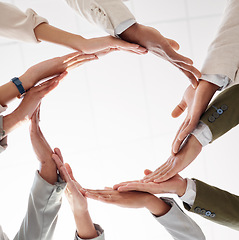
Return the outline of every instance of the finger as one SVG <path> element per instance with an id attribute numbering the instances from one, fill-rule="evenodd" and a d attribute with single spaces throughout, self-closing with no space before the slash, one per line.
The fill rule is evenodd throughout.
<path id="1" fill-rule="evenodd" d="M 77 62 L 80 62 L 86 60 L 90 60 L 96 58 L 96 55 L 94 54 L 82 54 L 80 55 L 79 55 L 73 58 L 67 62 L 67 66 L 69 66 Z"/>
<path id="2" fill-rule="evenodd" d="M 177 118 L 178 117 L 184 112 L 187 107 L 187 105 L 185 101 L 184 100 L 183 98 L 181 101 L 175 108 L 172 112 L 171 114 L 173 118 Z"/>
<path id="3" fill-rule="evenodd" d="M 179 169 L 175 166 L 175 167 L 167 169 L 169 170 L 165 172 L 165 173 L 154 180 L 155 183 L 159 183 L 164 182 L 173 177 L 181 170 Z"/>
<path id="4" fill-rule="evenodd" d="M 180 127 L 177 133 L 173 142 L 172 149 L 172 153 L 175 154 L 177 153 L 182 142 L 183 141 L 178 138 L 178 137 L 183 130 L 184 132 L 184 130 L 187 126 L 190 120 L 187 117 Z"/>
<path id="5" fill-rule="evenodd" d="M 54 153 L 57 154 L 60 159 L 63 164 L 64 162 L 63 157 L 61 152 L 59 148 L 54 148 Z"/>
<path id="6" fill-rule="evenodd" d="M 57 154 L 52 154 L 52 158 L 55 162 L 57 166 L 58 171 L 59 170 L 62 177 L 67 183 L 71 181 L 71 179 L 63 163 Z"/>
<path id="7" fill-rule="evenodd" d="M 113 190 L 113 188 L 109 187 L 105 187 L 104 190 Z"/>
<path id="8" fill-rule="evenodd" d="M 76 181 L 73 175 L 73 172 L 69 164 L 67 163 L 65 163 L 65 167 L 68 173 L 72 180 L 73 179 L 75 181 Z"/>
<path id="9" fill-rule="evenodd" d="M 145 169 L 144 172 L 145 175 L 148 175 L 152 173 L 152 171 L 148 169 Z"/>
<path id="10" fill-rule="evenodd" d="M 116 183 L 113 187 L 114 190 L 116 190 L 121 186 L 125 185 L 132 182 L 140 182 L 137 180 L 133 181 L 128 181 L 117 184 Z"/>
<path id="11" fill-rule="evenodd" d="M 87 193 L 88 192 L 94 194 L 109 195 L 110 194 L 112 195 L 118 192 L 114 190 L 99 190 L 85 189 Z"/>
<path id="12" fill-rule="evenodd" d="M 179 140 L 183 140 L 196 128 L 198 121 L 191 120 L 187 126 L 183 129 L 183 132 L 182 130 L 178 137 Z"/>
<path id="13" fill-rule="evenodd" d="M 180 47 L 180 45 L 174 40 L 166 38 L 166 39 L 171 47 L 175 50 L 178 51 Z"/>
<path id="14" fill-rule="evenodd" d="M 72 59 L 78 56 L 84 54 L 80 51 L 76 51 L 78 52 L 74 52 L 61 57 L 64 64 L 65 63 L 66 63 Z"/>
<path id="15" fill-rule="evenodd" d="M 196 89 L 198 85 L 198 81 L 195 76 L 195 75 L 188 71 L 183 69 L 180 70 L 188 77 L 188 78 L 191 83 L 192 87 L 195 89 Z"/>

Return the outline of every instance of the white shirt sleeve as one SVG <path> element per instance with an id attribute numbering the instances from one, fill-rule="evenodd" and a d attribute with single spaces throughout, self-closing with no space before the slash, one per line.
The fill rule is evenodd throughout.
<path id="1" fill-rule="evenodd" d="M 130 19 L 128 20 L 127 20 L 121 23 L 115 28 L 115 32 L 116 36 L 120 35 L 120 34 L 130 27 L 137 22 L 136 21 L 135 19 Z"/>
<path id="2" fill-rule="evenodd" d="M 220 87 L 219 90 L 221 90 L 227 87 L 231 81 L 230 78 L 224 75 L 218 74 L 203 74 L 201 78 L 201 80 L 204 80 L 214 84 Z"/>
<path id="3" fill-rule="evenodd" d="M 19 40 L 27 42 L 39 42 L 36 37 L 34 31 L 35 27 L 42 23 L 48 23 L 46 19 L 41 17 L 35 12 L 31 9 L 27 9 L 25 13 L 13 5 L 12 4 L 4 3 L 0 2 L 0 36 L 12 39 Z"/>
<path id="4" fill-rule="evenodd" d="M 196 196 L 196 184 L 192 179 L 188 179 L 187 177 L 186 181 L 187 179 L 187 187 L 185 193 L 182 197 L 180 197 L 181 200 L 186 203 L 191 207 L 193 206 Z"/>
<path id="5" fill-rule="evenodd" d="M 212 140 L 212 133 L 209 127 L 204 123 L 200 121 L 197 126 L 193 131 L 191 134 L 194 135 L 203 147 L 209 144 Z"/>

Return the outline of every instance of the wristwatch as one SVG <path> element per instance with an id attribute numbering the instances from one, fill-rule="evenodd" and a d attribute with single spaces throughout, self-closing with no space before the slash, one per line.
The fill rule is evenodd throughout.
<path id="1" fill-rule="evenodd" d="M 26 92 L 23 86 L 21 80 L 20 82 L 19 78 L 15 77 L 14 78 L 10 80 L 14 83 L 18 90 L 20 94 L 21 95 L 16 96 L 19 98 L 22 98 L 26 93 Z"/>

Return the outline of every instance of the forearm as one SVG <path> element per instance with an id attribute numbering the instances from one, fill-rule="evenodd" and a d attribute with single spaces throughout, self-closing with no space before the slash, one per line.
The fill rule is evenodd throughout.
<path id="1" fill-rule="evenodd" d="M 161 216 L 165 214 L 170 210 L 171 206 L 170 206 L 160 199 L 153 195 L 151 195 L 149 200 L 148 202 L 147 200 L 146 207 L 151 213 L 157 217 Z"/>
<path id="2" fill-rule="evenodd" d="M 40 162 L 39 171 L 40 176 L 46 181 L 51 184 L 53 184 L 58 181 L 57 180 L 57 168 L 55 163 L 52 159 L 52 156 L 53 152 L 50 146 L 43 135 L 39 127 L 38 125 L 34 130 L 32 128 L 30 134 L 33 148 L 37 157 Z"/>
<path id="3" fill-rule="evenodd" d="M 90 239 L 94 238 L 98 236 L 97 232 L 92 221 L 88 211 L 84 211 L 86 212 L 82 212 L 74 213 L 74 215 L 77 231 L 78 236 L 82 239 Z"/>
<path id="4" fill-rule="evenodd" d="M 14 130 L 20 126 L 24 123 L 25 119 L 20 116 L 17 111 L 15 111 L 3 117 L 3 130 L 5 131 L 5 135 L 7 135 Z"/>
<path id="5" fill-rule="evenodd" d="M 0 87 L 0 104 L 3 106 L 7 105 L 9 102 L 15 98 L 20 95 L 18 88 L 15 85 L 12 81 L 9 81 L 9 82 L 5 84 Z M 20 76 L 19 79 L 22 83 L 22 85 L 25 90 L 26 91 L 33 87 L 37 80 L 36 76 L 32 76 L 27 72 Z"/>
<path id="6" fill-rule="evenodd" d="M 38 40 L 45 41 L 58 44 L 77 50 L 83 49 L 85 44 L 87 40 L 82 37 L 82 36 L 70 33 L 57 28 L 50 25 L 46 23 L 41 23 L 43 24 L 38 25 L 34 30 L 36 37 Z"/>

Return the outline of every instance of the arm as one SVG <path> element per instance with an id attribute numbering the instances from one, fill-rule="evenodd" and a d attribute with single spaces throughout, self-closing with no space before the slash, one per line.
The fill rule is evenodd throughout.
<path id="1" fill-rule="evenodd" d="M 65 193 L 72 210 L 74 217 L 76 225 L 76 235 L 75 239 L 92 239 L 103 240 L 104 238 L 103 230 L 97 225 L 92 222 L 88 209 L 87 201 L 84 195 L 83 196 L 82 188 L 79 183 L 75 179 L 71 169 L 69 165 L 63 163 L 63 158 L 59 149 L 55 148 L 55 153 L 51 156 L 55 162 L 60 173 L 63 178 L 67 183 L 67 187 Z"/>
<path id="2" fill-rule="evenodd" d="M 197 214 L 209 220 L 214 222 L 231 228 L 239 231 L 239 218 L 238 214 L 239 208 L 239 196 L 233 194 L 213 186 L 207 184 L 198 180 L 194 180 L 196 184 L 196 197 L 194 202 L 192 206 L 190 206 L 186 203 L 184 203 L 184 207 L 188 210 Z"/>
<path id="3" fill-rule="evenodd" d="M 172 149 L 173 153 L 177 153 L 182 142 L 189 133 L 191 133 L 196 126 L 200 117 L 205 110 L 209 102 L 214 94 L 218 89 L 227 87 L 229 83 L 237 82 L 236 78 L 239 61 L 239 44 L 237 40 L 239 35 L 239 16 L 238 18 L 239 4 L 237 0 L 229 0 L 223 18 L 221 25 L 218 30 L 218 32 L 214 40 L 210 45 L 207 56 L 202 69 L 202 80 L 203 84 L 195 95 L 192 107 L 189 106 L 187 117 L 180 128 L 175 138 Z M 178 117 L 182 112 L 179 108 L 183 105 L 180 103 L 175 110 L 177 114 L 173 117 Z M 183 112 L 187 105 L 183 108 Z"/>
<path id="4" fill-rule="evenodd" d="M 33 148 L 38 159 L 40 164 L 39 172 L 36 172 L 35 179 L 32 187 L 30 197 L 29 195 L 28 209 L 19 231 L 15 237 L 14 240 L 23 239 L 37 239 L 41 240 L 46 239 L 52 239 L 56 224 L 58 212 L 60 208 L 61 204 L 61 198 L 64 188 L 66 184 L 60 180 L 58 182 L 57 170 L 56 166 L 54 162 L 51 157 L 52 155 L 52 151 L 49 145 L 43 135 L 39 126 L 39 106 L 33 114 L 31 120 L 30 135 Z"/>
<path id="5" fill-rule="evenodd" d="M 227 226 L 236 230 L 239 230 L 239 218 L 238 214 L 239 206 L 239 196 L 237 196 L 221 189 L 209 185 L 196 179 L 192 180 L 187 180 L 183 178 L 177 174 L 172 178 L 164 182 L 160 183 L 145 183 L 138 181 L 134 181 L 121 183 L 114 186 L 114 188 L 121 192 L 130 191 L 141 191 L 148 192 L 156 194 L 165 193 L 173 193 L 178 195 L 184 202 L 184 207 L 188 210 L 197 214 L 209 220 L 222 225 Z M 145 174 L 147 175 L 152 172 L 146 169 Z"/>
<path id="6" fill-rule="evenodd" d="M 135 44 L 131 44 L 115 38 L 109 36 L 107 37 L 97 38 L 88 40 L 78 35 L 67 32 L 50 25 L 46 19 L 41 17 L 35 12 L 31 9 L 28 9 L 25 13 L 13 5 L 5 3 L 0 3 L 0 36 L 12 39 L 19 40 L 26 42 L 35 42 L 46 41 L 58 44 L 80 51 L 87 53 L 91 53 L 109 49 L 119 49 L 129 51 L 140 54 L 146 53 L 145 49 Z"/>
<path id="7" fill-rule="evenodd" d="M 212 142 L 218 138 L 222 136 L 227 132 L 233 128 L 238 125 L 239 121 L 239 83 L 225 90 L 215 98 L 209 106 L 205 113 L 201 116 L 200 121 L 202 123 L 207 127 L 206 131 L 211 134 L 211 139 L 207 138 L 205 142 L 207 143 Z M 184 169 L 186 167 L 196 158 L 202 149 L 202 145 L 199 140 L 200 135 L 194 131 L 192 136 L 189 137 L 188 140 L 177 154 L 172 154 L 167 161 L 151 174 L 145 177 L 146 182 L 153 181 L 160 182 L 165 181 Z M 201 135 L 204 134 L 200 129 Z"/>
<path id="8" fill-rule="evenodd" d="M 179 49 L 179 44 L 173 40 L 166 38 L 159 33 L 156 29 L 142 25 L 136 22 L 135 18 L 121 0 L 101 0 L 97 1 L 91 0 L 65 0 L 77 13 L 84 16 L 88 21 L 95 23 L 100 26 L 105 30 L 112 35 L 119 35 L 121 39 L 130 42 L 138 44 L 144 47 L 150 51 L 154 54 L 168 61 L 181 70 L 189 79 L 195 88 L 197 85 L 197 78 L 201 76 L 201 74 L 196 68 L 191 65 L 193 64 L 192 60 L 177 53 L 174 51 Z"/>
<path id="9" fill-rule="evenodd" d="M 172 237 L 173 239 L 178 240 L 194 240 L 205 239 L 205 237 L 198 225 L 189 217 L 184 213 L 173 199 L 167 198 L 158 198 L 152 194 L 144 192 L 120 192 L 112 189 L 102 190 L 91 190 L 87 189 L 85 193 L 87 197 L 107 203 L 114 204 L 122 207 L 133 208 L 142 208 L 144 207 L 148 209 L 159 223 L 162 224 Z"/>
<path id="10" fill-rule="evenodd" d="M 59 81 L 65 77 L 67 73 L 66 70 L 72 69 L 92 60 L 98 59 L 94 54 L 87 55 L 77 52 L 66 55 L 62 57 L 54 58 L 40 63 L 35 65 L 27 70 L 20 78 L 22 81 L 23 87 L 27 90 L 33 86 L 41 80 L 55 75 L 59 75 L 59 76 L 45 82 L 29 90 L 21 103 L 17 109 L 10 114 L 1 118 L 0 129 L 4 134 L 0 134 L 2 139 L 4 137 L 24 122 L 30 117 L 41 100 L 41 99 L 58 85 Z M 11 82 L 10 82 L 0 87 L 0 105 L 6 105 L 10 101 L 18 96 L 19 94 L 18 90 L 15 85 Z"/>

